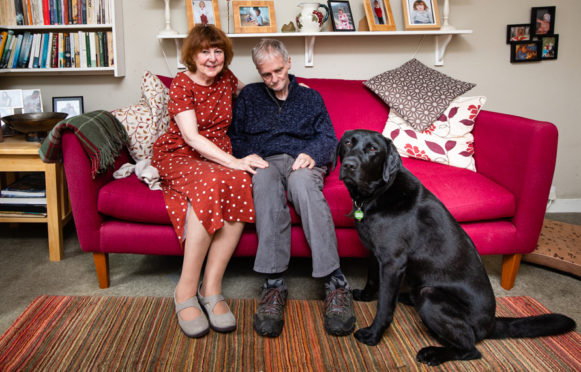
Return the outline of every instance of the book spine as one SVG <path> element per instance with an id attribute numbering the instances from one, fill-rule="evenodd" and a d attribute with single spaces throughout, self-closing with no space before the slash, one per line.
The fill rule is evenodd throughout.
<path id="1" fill-rule="evenodd" d="M 19 25 L 24 25 L 24 17 L 22 5 L 22 1 L 20 0 L 14 0 L 14 4 L 16 17 L 16 24 Z"/>
<path id="2" fill-rule="evenodd" d="M 11 49 L 12 40 L 14 39 L 14 31 L 12 30 L 8 30 L 7 35 L 6 42 L 4 43 L 4 47 L 2 52 L 2 56 L 0 60 L 0 68 L 4 68 L 7 67 L 8 62 L 11 52 L 10 53 Z"/>
<path id="3" fill-rule="evenodd" d="M 7 41 L 8 35 L 8 31 L 2 31 L 0 34 L 0 62 L 4 53 L 4 49 Z"/>
<path id="4" fill-rule="evenodd" d="M 30 32 L 25 32 L 25 36 L 26 40 L 25 44 L 23 44 L 23 49 L 21 49 L 21 54 L 19 60 L 20 58 L 21 63 L 19 63 L 19 68 L 26 68 L 30 59 L 30 55 L 32 46 L 33 36 Z"/>
<path id="5" fill-rule="evenodd" d="M 43 21 L 44 25 L 50 25 L 50 11 L 49 0 L 42 0 L 43 4 Z"/>
<path id="6" fill-rule="evenodd" d="M 82 68 L 86 68 L 87 66 L 87 60 L 86 41 L 85 32 L 83 31 L 78 31 L 79 46 L 80 50 L 79 49 L 80 57 L 80 67 Z"/>
<path id="7" fill-rule="evenodd" d="M 73 33 L 72 36 L 74 40 L 74 44 L 73 42 L 74 48 L 74 67 L 80 67 L 80 48 L 79 37 L 78 33 Z"/>
<path id="8" fill-rule="evenodd" d="M 63 33 L 64 51 L 63 50 L 64 56 L 63 55 L 64 61 L 64 67 L 71 67 L 71 57 L 70 38 L 70 34 L 68 33 Z"/>
<path id="9" fill-rule="evenodd" d="M 97 34 L 98 48 L 99 66 L 102 67 L 106 67 L 105 52 L 104 36 L 104 32 L 98 32 Z"/>
<path id="10" fill-rule="evenodd" d="M 11 62 L 8 66 L 8 68 L 17 68 L 18 64 L 19 57 L 21 49 L 23 38 L 23 34 L 19 34 L 16 42 L 13 54 L 14 55 L 10 57 Z"/>
<path id="11" fill-rule="evenodd" d="M 97 62 L 97 58 L 96 37 L 96 33 L 94 32 L 90 32 L 89 42 L 90 44 L 90 55 L 91 67 L 98 67 Z"/>
<path id="12" fill-rule="evenodd" d="M 42 51 L 41 64 L 41 68 L 46 68 L 47 64 L 48 52 L 50 48 L 50 42 L 51 34 L 53 33 L 45 33 L 42 40 L 43 44 Z"/>

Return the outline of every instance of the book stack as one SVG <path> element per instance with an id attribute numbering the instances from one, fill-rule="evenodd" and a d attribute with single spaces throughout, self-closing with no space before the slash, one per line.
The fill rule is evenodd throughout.
<path id="1" fill-rule="evenodd" d="M 14 69 L 19 68 L 64 68 L 68 67 L 79 68 L 114 67 L 113 39 L 111 31 L 88 31 L 54 32 L 34 33 L 29 31 L 19 32 L 12 30 L 0 31 L 0 45 L 4 46 L 0 51 L 0 68 Z"/>
<path id="2" fill-rule="evenodd" d="M 8 216 L 12 217 L 20 215 L 31 216 L 46 216 L 47 209 L 46 194 L 44 176 L 42 173 L 29 173 L 18 179 L 0 191 L 0 216 Z"/>

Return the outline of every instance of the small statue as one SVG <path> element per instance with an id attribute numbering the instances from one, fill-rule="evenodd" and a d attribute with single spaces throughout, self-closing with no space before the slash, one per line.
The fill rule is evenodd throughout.
<path id="1" fill-rule="evenodd" d="M 282 26 L 281 31 L 282 32 L 296 32 L 296 28 L 293 22 L 291 20 L 289 23 Z"/>

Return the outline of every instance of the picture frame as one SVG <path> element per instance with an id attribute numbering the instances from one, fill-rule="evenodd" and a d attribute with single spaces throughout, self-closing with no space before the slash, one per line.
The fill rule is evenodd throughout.
<path id="1" fill-rule="evenodd" d="M 335 1 L 329 0 L 328 4 L 330 15 L 332 22 L 333 31 L 347 32 L 352 31 L 356 31 L 356 29 L 349 1 Z"/>
<path id="2" fill-rule="evenodd" d="M 507 25 L 507 32 L 506 43 L 508 44 L 514 41 L 527 41 L 532 39 L 531 34 L 531 24 L 513 24 L 511 25 Z"/>
<path id="3" fill-rule="evenodd" d="M 10 108 L 14 112 L 14 108 L 22 108 L 23 106 L 22 89 L 9 89 L 7 90 L 0 90 L 0 108 Z"/>
<path id="4" fill-rule="evenodd" d="M 276 20 L 274 2 L 272 1 L 233 1 L 233 12 L 235 33 L 272 33 L 276 32 Z"/>
<path id="5" fill-rule="evenodd" d="M 42 102 L 41 89 L 32 89 L 24 90 L 23 88 L 22 92 L 23 106 L 22 113 L 28 113 L 43 112 L 43 106 Z"/>
<path id="6" fill-rule="evenodd" d="M 554 33 L 556 6 L 545 6 L 543 7 L 531 7 L 531 35 L 534 37 L 553 35 Z"/>
<path id="7" fill-rule="evenodd" d="M 402 5 L 404 21 L 404 30 L 437 30 L 441 28 L 437 3 L 435 0 L 402 0 Z"/>
<path id="8" fill-rule="evenodd" d="M 66 96 L 62 97 L 52 97 L 52 108 L 53 112 L 63 112 L 68 114 L 66 118 L 69 118 L 84 113 L 84 104 L 82 96 Z"/>
<path id="9" fill-rule="evenodd" d="M 396 30 L 396 25 L 393 16 L 389 0 L 363 0 L 364 4 L 366 17 L 368 25 L 370 31 L 392 31 Z"/>
<path id="10" fill-rule="evenodd" d="M 541 40 L 530 40 L 528 41 L 518 41 L 510 43 L 510 62 L 513 63 L 528 62 L 541 61 Z"/>
<path id="11" fill-rule="evenodd" d="M 541 37 L 540 39 L 541 45 L 541 60 L 548 60 L 557 59 L 558 52 L 558 48 L 559 34 L 553 34 L 553 35 Z"/>
<path id="12" fill-rule="evenodd" d="M 218 0 L 186 0 L 186 10 L 188 22 L 188 30 L 191 30 L 196 24 L 212 24 L 221 29 L 220 22 L 220 17 L 219 13 Z"/>

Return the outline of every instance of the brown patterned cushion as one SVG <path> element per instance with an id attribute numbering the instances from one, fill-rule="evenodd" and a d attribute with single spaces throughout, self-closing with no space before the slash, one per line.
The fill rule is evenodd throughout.
<path id="1" fill-rule="evenodd" d="M 366 86 L 376 94 L 408 123 L 416 130 L 422 131 L 428 128 L 448 107 L 453 99 L 473 88 L 475 84 L 461 81 L 450 77 L 424 65 L 416 59 L 412 59 L 399 67 L 380 74 L 364 82 Z"/>

